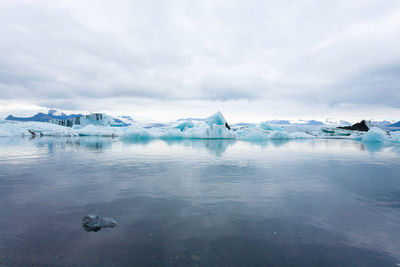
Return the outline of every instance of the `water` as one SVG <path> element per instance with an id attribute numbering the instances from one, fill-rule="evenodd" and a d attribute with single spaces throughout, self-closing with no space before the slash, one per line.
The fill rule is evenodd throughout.
<path id="1" fill-rule="evenodd" d="M 368 144 L 347 140 L 306 140 L 270 142 L 257 144 L 224 140 L 188 140 L 172 142 L 156 141 L 136 143 L 126 143 L 116 139 L 82 138 L 0 138 L 0 266 L 221 266 L 399 266 L 400 260 L 400 147 Z M 118 222 L 117 227 L 103 229 L 98 232 L 85 232 L 81 225 L 82 217 L 89 214 L 115 218 Z"/>

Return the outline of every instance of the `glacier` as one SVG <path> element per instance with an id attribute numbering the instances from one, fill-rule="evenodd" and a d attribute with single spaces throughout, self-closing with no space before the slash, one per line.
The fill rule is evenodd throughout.
<path id="1" fill-rule="evenodd" d="M 131 125 L 120 127 L 114 124 L 115 120 L 111 117 L 104 114 L 100 118 L 98 114 L 94 113 L 89 115 L 81 116 L 78 124 L 74 124 L 70 127 L 53 123 L 29 121 L 14 121 L 6 120 L 0 121 L 0 136 L 64 136 L 68 137 L 79 136 L 91 136 L 119 138 L 126 141 L 141 141 L 157 139 L 166 140 L 193 139 L 230 139 L 254 142 L 262 142 L 270 140 L 313 139 L 317 138 L 322 139 L 328 139 L 330 138 L 359 140 L 363 142 L 388 143 L 400 143 L 400 132 L 384 130 L 376 126 L 372 126 L 369 131 L 365 132 L 328 127 L 327 125 L 303 124 L 275 124 L 266 122 L 256 123 L 241 123 L 229 125 L 222 113 L 219 111 L 214 114 L 204 119 L 182 119 L 172 122 L 163 124 L 161 123 L 132 121 Z"/>

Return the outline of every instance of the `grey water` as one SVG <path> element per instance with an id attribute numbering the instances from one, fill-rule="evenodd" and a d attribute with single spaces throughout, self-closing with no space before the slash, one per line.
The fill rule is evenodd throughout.
<path id="1" fill-rule="evenodd" d="M 0 138 L 0 266 L 400 266 L 400 147 L 396 145 L 369 144 L 350 140 L 301 140 L 252 143 L 228 140 L 199 140 L 126 142 L 110 138 L 18 138 Z M 113 218 L 118 222 L 116 227 L 102 229 L 96 232 L 86 232 L 82 227 L 82 218 L 90 214 Z"/>

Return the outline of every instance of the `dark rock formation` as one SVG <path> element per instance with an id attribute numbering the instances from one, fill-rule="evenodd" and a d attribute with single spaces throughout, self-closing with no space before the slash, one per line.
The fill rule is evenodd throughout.
<path id="1" fill-rule="evenodd" d="M 83 229 L 87 232 L 96 232 L 102 229 L 103 228 L 112 228 L 116 226 L 117 224 L 116 220 L 112 218 L 107 218 L 99 216 L 94 215 L 90 215 L 88 216 L 84 216 L 82 220 L 82 225 Z"/>
<path id="2" fill-rule="evenodd" d="M 231 130 L 231 128 L 227 122 L 225 122 L 225 127 L 229 130 Z"/>
<path id="3" fill-rule="evenodd" d="M 340 129 L 351 130 L 363 131 L 365 132 L 369 131 L 369 127 L 366 124 L 365 120 L 360 121 L 362 122 L 356 123 L 350 126 L 346 126 L 338 127 L 336 127 Z"/>

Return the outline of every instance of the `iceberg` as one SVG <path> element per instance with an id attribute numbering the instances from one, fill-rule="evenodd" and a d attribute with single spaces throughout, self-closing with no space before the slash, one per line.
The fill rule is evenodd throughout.
<path id="1" fill-rule="evenodd" d="M 400 143 L 400 131 L 391 131 L 390 134 L 390 139 L 391 141 L 396 143 Z"/>
<path id="2" fill-rule="evenodd" d="M 9 122 L 1 123 L 0 126 L 0 136 L 18 136 L 16 135 L 24 136 L 30 136 L 34 135 L 41 136 L 76 136 L 79 134 L 75 130 L 65 127 L 57 125 L 41 122 L 13 122 Z"/>
<path id="3" fill-rule="evenodd" d="M 358 129 L 368 127 L 368 132 L 363 132 L 358 130 L 354 130 L 354 125 L 350 127 L 338 128 L 334 127 L 330 128 L 322 125 L 302 125 L 298 124 L 286 125 L 273 125 L 263 122 L 258 124 L 252 123 L 238 123 L 231 127 L 230 126 L 220 111 L 204 119 L 188 120 L 181 120 L 165 124 L 152 121 L 136 121 L 126 127 L 115 127 L 113 118 L 107 115 L 99 113 L 95 113 L 79 117 L 70 118 L 67 120 L 74 120 L 72 125 L 59 125 L 46 122 L 18 121 L 0 121 L 0 136 L 30 136 L 39 138 L 41 136 L 86 136 L 109 137 L 117 137 L 123 141 L 144 142 L 148 142 L 155 139 L 161 139 L 165 141 L 170 141 L 182 139 L 231 139 L 255 142 L 263 142 L 269 140 L 278 140 L 326 138 L 335 138 L 357 140 L 361 140 L 364 142 L 385 142 L 400 143 L 400 132 L 392 131 L 388 133 L 377 127 L 372 127 L 365 121 L 356 125 Z M 78 119 L 80 123 L 76 123 Z"/>
<path id="4" fill-rule="evenodd" d="M 261 122 L 263 123 L 260 123 L 260 127 L 265 130 L 272 130 L 279 131 L 283 131 L 283 129 L 282 128 L 278 126 L 274 126 L 270 125 L 265 122 Z"/>
<path id="5" fill-rule="evenodd" d="M 361 140 L 364 142 L 383 142 L 387 140 L 388 140 L 388 136 L 386 132 L 383 130 L 377 127 L 372 127 L 369 131 L 365 133 L 361 136 Z"/>
<path id="6" fill-rule="evenodd" d="M 294 133 L 289 133 L 289 135 L 291 138 L 298 139 L 313 139 L 317 137 L 315 136 L 305 132 L 292 132 Z"/>
<path id="7" fill-rule="evenodd" d="M 230 130 L 230 127 L 224 117 L 220 111 L 217 111 L 216 113 L 211 116 L 207 118 L 206 118 L 205 122 L 210 126 L 217 125 L 223 125 L 228 129 Z"/>
<path id="8" fill-rule="evenodd" d="M 137 127 L 131 126 L 132 127 L 128 127 L 125 131 L 120 134 L 121 138 L 126 141 L 147 141 L 158 138 L 161 134 L 155 130 Z"/>
<path id="9" fill-rule="evenodd" d="M 126 126 L 128 125 L 121 120 L 112 118 L 112 117 L 102 113 L 92 113 L 88 115 L 82 115 L 70 118 L 64 119 L 52 119 L 47 122 L 51 123 L 69 127 L 79 126 L 82 127 L 89 125 L 109 126 L 120 127 Z"/>
<path id="10" fill-rule="evenodd" d="M 186 121 L 174 127 L 177 129 L 178 129 L 183 132 L 184 131 L 190 128 L 193 128 L 194 127 L 194 123 L 191 121 Z"/>
<path id="11" fill-rule="evenodd" d="M 73 129 L 77 132 L 79 136 L 94 136 L 115 137 L 120 135 L 121 131 L 117 128 L 112 127 L 108 126 L 104 126 L 92 125 L 91 124 L 82 128 L 78 126 L 79 127 L 73 127 Z"/>

